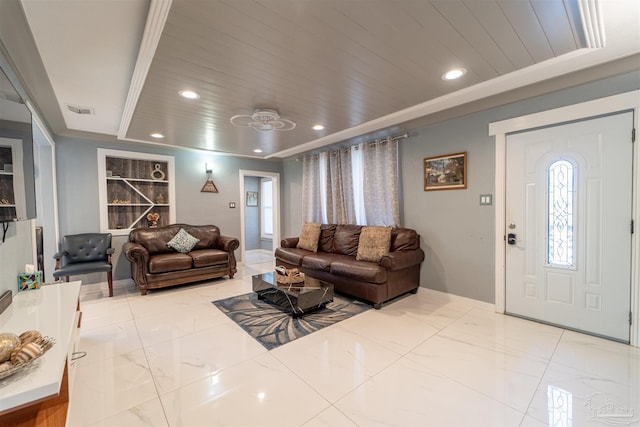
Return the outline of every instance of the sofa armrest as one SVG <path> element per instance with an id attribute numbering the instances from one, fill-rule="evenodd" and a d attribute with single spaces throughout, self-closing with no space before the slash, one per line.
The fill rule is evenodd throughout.
<path id="1" fill-rule="evenodd" d="M 425 256 L 423 249 L 415 249 L 417 250 L 399 251 L 391 252 L 383 256 L 379 263 L 383 267 L 391 271 L 399 270 L 419 264 L 424 260 Z"/>
<path id="2" fill-rule="evenodd" d="M 138 243 L 127 242 L 123 244 L 123 252 L 128 260 L 132 263 L 137 264 L 141 264 L 145 266 L 145 271 L 150 258 L 150 255 L 148 251 L 145 247 Z"/>
<path id="3" fill-rule="evenodd" d="M 296 248 L 299 240 L 299 237 L 288 237 L 290 238 L 285 238 L 281 240 L 281 247 L 286 248 Z"/>
<path id="4" fill-rule="evenodd" d="M 148 250 L 139 243 L 127 242 L 123 244 L 123 252 L 125 256 L 131 263 L 131 272 L 133 280 L 140 289 L 146 289 L 147 283 L 146 276 L 148 272 L 150 257 Z"/>
<path id="5" fill-rule="evenodd" d="M 232 237 L 220 235 L 216 243 L 217 248 L 225 251 L 230 253 L 238 249 L 239 245 L 239 241 L 236 237 Z"/>
<path id="6" fill-rule="evenodd" d="M 148 272 L 148 266 L 150 259 L 150 255 L 147 249 L 139 243 L 127 242 L 123 244 L 123 252 L 126 258 L 130 261 L 131 265 L 132 278 L 139 287 L 145 287 L 147 282 L 146 279 L 146 275 Z"/>
<path id="7" fill-rule="evenodd" d="M 235 251 L 239 246 L 239 240 L 234 237 L 220 235 L 217 240 L 216 245 L 218 249 L 223 250 L 229 254 L 229 266 L 230 270 L 229 277 L 232 278 L 237 271 L 237 263 L 235 257 Z"/>

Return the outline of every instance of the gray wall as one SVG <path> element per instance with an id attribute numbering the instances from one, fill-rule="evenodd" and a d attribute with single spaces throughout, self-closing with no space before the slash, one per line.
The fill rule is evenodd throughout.
<path id="1" fill-rule="evenodd" d="M 253 207 L 246 206 L 246 199 L 245 201 L 245 250 L 253 250 L 261 248 L 260 235 L 260 210 L 259 206 Z M 245 187 L 245 192 L 251 191 L 256 192 L 260 191 L 260 177 L 251 177 L 247 176 L 244 181 Z"/>
<path id="2" fill-rule="evenodd" d="M 421 244 L 427 255 L 421 271 L 421 285 L 433 289 L 492 303 L 495 302 L 494 245 L 495 212 L 493 206 L 479 206 L 480 194 L 494 193 L 495 175 L 495 155 L 494 138 L 488 136 L 488 126 L 492 122 L 560 107 L 629 91 L 640 88 L 640 73 L 632 73 L 522 101 L 420 129 L 411 133 L 411 137 L 400 144 L 404 200 L 404 226 L 417 229 L 421 236 Z M 461 151 L 468 151 L 468 189 L 424 192 L 422 179 L 424 158 Z"/>
<path id="3" fill-rule="evenodd" d="M 240 238 L 240 208 L 232 209 L 228 207 L 229 202 L 244 203 L 244 196 L 240 194 L 239 169 L 282 173 L 282 162 L 232 157 L 201 151 L 167 148 L 154 145 L 115 143 L 85 139 L 62 137 L 56 137 L 56 161 L 58 180 L 58 195 L 60 226 L 60 235 L 100 231 L 99 215 L 97 161 L 97 148 L 103 148 L 142 152 L 174 156 L 176 179 L 176 221 L 191 224 L 213 224 L 220 227 L 222 234 Z M 130 278 L 130 264 L 122 254 L 121 247 L 128 237 L 124 236 L 113 236 L 113 246 L 116 250 L 114 258 L 114 280 Z M 212 178 L 220 193 L 200 193 L 201 189 L 206 180 L 205 163 L 213 170 Z M 79 278 L 85 283 L 93 283 L 106 281 L 106 275 L 94 274 Z M 240 252 L 235 255 L 240 258 Z"/>
<path id="4" fill-rule="evenodd" d="M 259 201 L 259 205 L 254 207 L 246 206 L 246 198 L 245 202 L 245 250 L 252 250 L 261 249 L 271 251 L 273 250 L 273 240 L 269 238 L 265 238 L 261 237 L 261 218 L 262 214 L 261 205 L 261 182 L 262 178 L 258 176 L 245 176 L 245 192 L 250 191 L 258 192 Z"/>
<path id="5" fill-rule="evenodd" d="M 402 189 L 401 225 L 415 229 L 421 234 L 421 245 L 427 255 L 421 270 L 421 286 L 482 301 L 494 303 L 494 225 L 495 211 L 493 206 L 479 206 L 479 195 L 494 193 L 495 158 L 494 139 L 488 136 L 488 123 L 625 92 L 640 88 L 640 71 L 584 85 L 492 109 L 434 125 L 423 127 L 410 132 L 410 137 L 400 142 L 400 164 Z M 423 191 L 423 158 L 462 151 L 468 152 L 468 188 L 464 190 L 451 190 L 428 192 Z M 298 236 L 302 225 L 301 213 L 302 161 L 289 160 L 284 163 L 284 236 Z"/>

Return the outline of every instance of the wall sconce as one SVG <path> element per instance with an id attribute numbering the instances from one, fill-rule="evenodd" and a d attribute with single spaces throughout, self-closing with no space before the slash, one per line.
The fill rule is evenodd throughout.
<path id="1" fill-rule="evenodd" d="M 205 163 L 205 171 L 207 175 L 207 179 L 204 185 L 201 190 L 201 192 L 219 193 L 218 192 L 218 190 L 213 181 L 211 178 L 212 174 L 212 169 L 208 168 L 208 164 Z"/>

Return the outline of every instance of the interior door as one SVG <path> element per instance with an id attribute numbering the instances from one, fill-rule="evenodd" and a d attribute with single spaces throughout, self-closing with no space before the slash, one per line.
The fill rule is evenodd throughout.
<path id="1" fill-rule="evenodd" d="M 633 117 L 631 111 L 614 115 L 546 128 L 507 136 L 506 150 L 506 312 L 626 342 L 629 342 L 630 324 L 632 184 L 633 145 L 631 139 Z"/>

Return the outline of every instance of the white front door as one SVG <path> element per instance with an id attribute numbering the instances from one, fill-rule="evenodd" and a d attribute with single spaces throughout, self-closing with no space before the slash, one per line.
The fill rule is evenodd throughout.
<path id="1" fill-rule="evenodd" d="M 590 333 L 628 342 L 630 329 L 632 177 L 632 153 L 631 130 L 633 126 L 632 112 L 520 133 L 507 136 L 506 149 L 506 312 Z"/>

